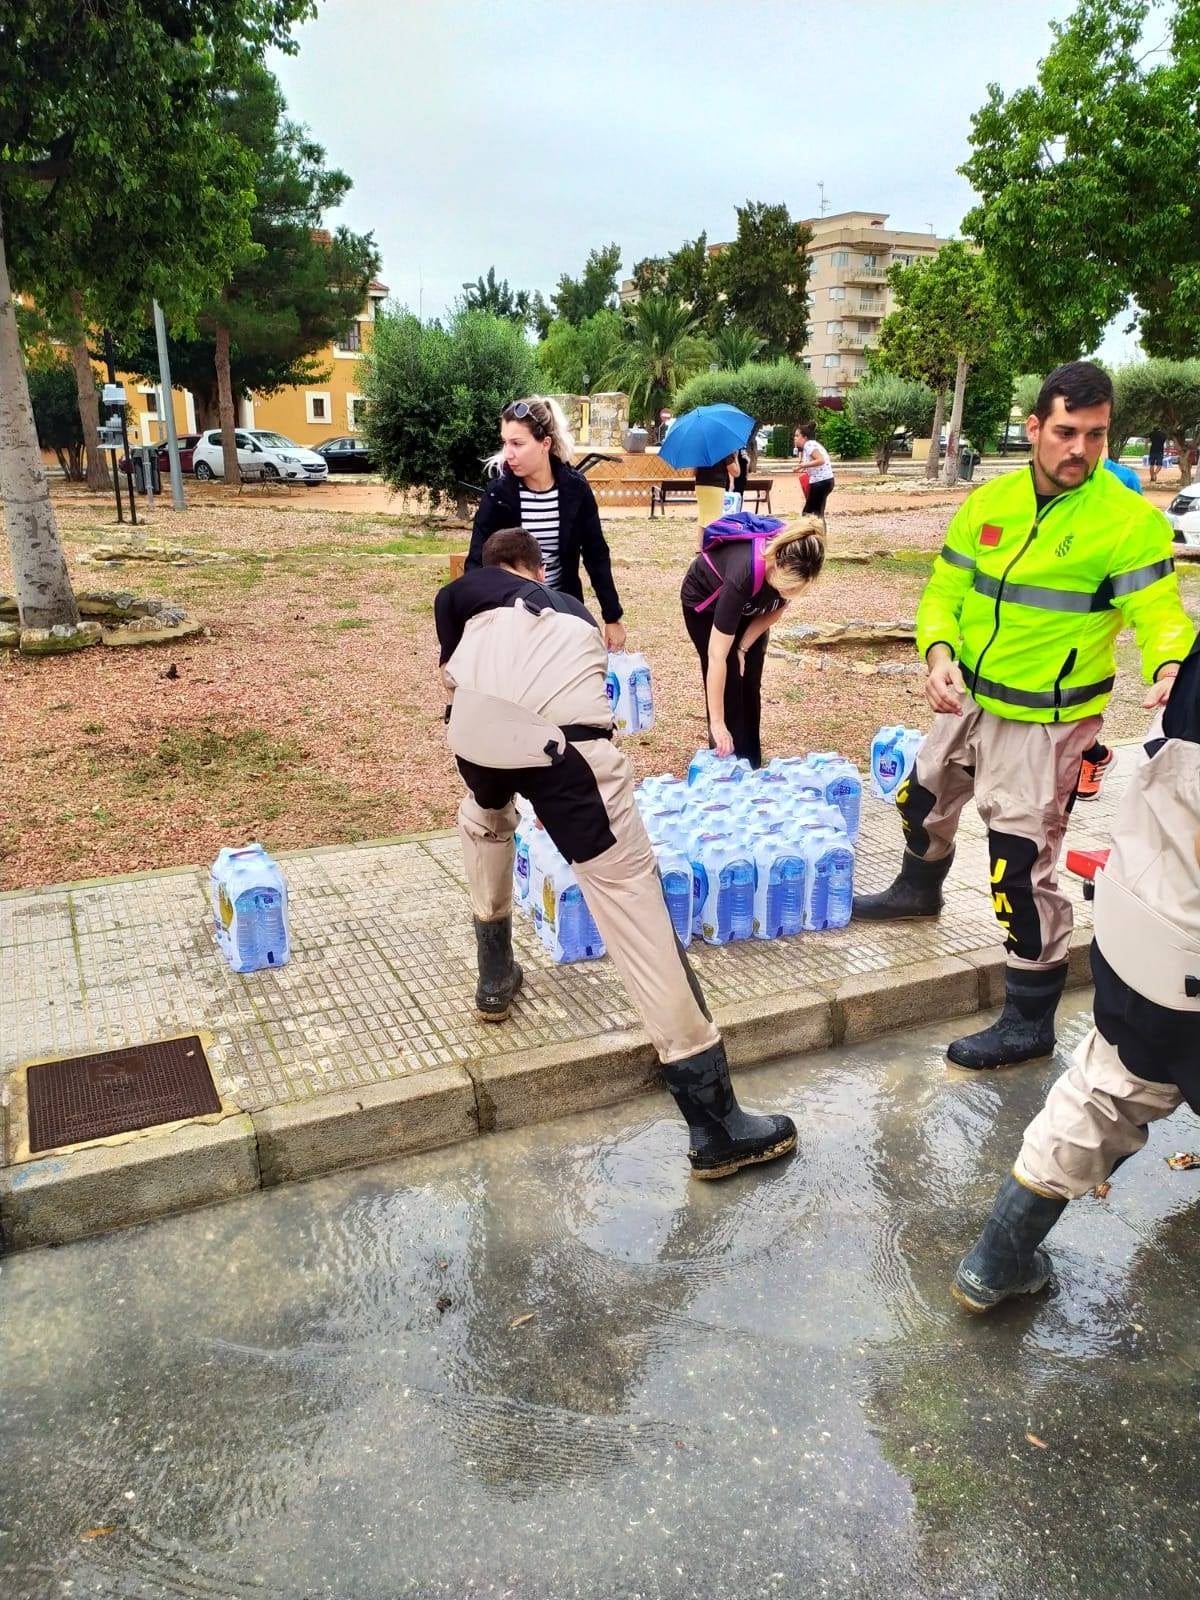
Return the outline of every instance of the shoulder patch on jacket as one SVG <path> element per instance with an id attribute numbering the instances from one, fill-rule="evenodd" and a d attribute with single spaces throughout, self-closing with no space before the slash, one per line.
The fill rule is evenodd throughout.
<path id="1" fill-rule="evenodd" d="M 999 525 L 984 523 L 981 528 L 980 535 L 980 544 L 987 546 L 997 546 L 1001 540 L 1002 529 Z"/>

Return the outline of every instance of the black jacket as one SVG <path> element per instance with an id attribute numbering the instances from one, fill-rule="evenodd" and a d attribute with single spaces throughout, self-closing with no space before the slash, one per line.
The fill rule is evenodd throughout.
<path id="1" fill-rule="evenodd" d="M 595 497 L 584 475 L 552 458 L 552 468 L 559 498 L 560 591 L 582 602 L 583 594 L 579 570 L 581 556 L 605 622 L 618 621 L 623 611 L 612 576 L 610 552 L 604 537 Z M 491 479 L 476 513 L 466 565 L 466 571 L 482 566 L 482 548 L 487 538 L 496 531 L 521 526 L 520 480 L 505 466 Z"/>

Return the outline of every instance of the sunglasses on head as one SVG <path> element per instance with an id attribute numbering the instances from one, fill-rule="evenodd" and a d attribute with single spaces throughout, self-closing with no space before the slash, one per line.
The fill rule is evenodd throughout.
<path id="1" fill-rule="evenodd" d="M 507 419 L 512 420 L 522 421 L 531 416 L 532 412 L 531 404 L 524 400 L 506 406 L 504 415 Z"/>

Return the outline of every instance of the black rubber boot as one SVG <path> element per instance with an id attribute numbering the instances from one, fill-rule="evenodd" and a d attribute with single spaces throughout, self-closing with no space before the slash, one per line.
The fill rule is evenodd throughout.
<path id="1" fill-rule="evenodd" d="M 954 859 L 954 851 L 934 862 L 927 862 L 905 849 L 899 876 L 886 890 L 875 894 L 854 896 L 852 918 L 860 920 L 895 920 L 937 917 L 943 908 L 942 885 Z"/>
<path id="2" fill-rule="evenodd" d="M 1006 968 L 1006 1001 L 1000 1017 L 987 1028 L 954 1041 L 947 1049 L 948 1059 L 958 1066 L 978 1070 L 999 1068 L 1051 1055 L 1055 1047 L 1054 1018 L 1066 982 L 1067 968 L 1065 964 L 1045 969 Z"/>
<path id="3" fill-rule="evenodd" d="M 1008 1297 L 1035 1294 L 1045 1287 L 1051 1278 L 1051 1259 L 1038 1247 L 1067 1206 L 1067 1201 L 1035 1192 L 1010 1176 L 1001 1187 L 982 1233 L 970 1253 L 960 1263 L 950 1290 L 954 1298 L 966 1309 L 974 1313 L 986 1312 Z"/>
<path id="4" fill-rule="evenodd" d="M 499 1023 L 507 1019 L 513 999 L 521 987 L 523 975 L 521 967 L 513 958 L 511 938 L 512 921 L 510 915 L 494 921 L 474 920 L 479 978 L 475 999 L 476 1010 L 480 1020 Z"/>
<path id="5" fill-rule="evenodd" d="M 693 1174 L 700 1179 L 717 1179 L 730 1175 L 746 1165 L 770 1161 L 793 1150 L 797 1137 L 795 1125 L 787 1115 L 752 1115 L 739 1107 L 730 1080 L 724 1045 L 720 1042 L 698 1055 L 664 1066 L 664 1078 L 691 1131 L 689 1158 Z"/>

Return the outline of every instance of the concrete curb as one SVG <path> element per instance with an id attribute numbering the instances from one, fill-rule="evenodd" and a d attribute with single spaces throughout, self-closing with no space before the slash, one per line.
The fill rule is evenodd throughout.
<path id="1" fill-rule="evenodd" d="M 427 1073 L 228 1118 L 213 1127 L 190 1124 L 119 1146 L 95 1146 L 0 1169 L 0 1227 L 7 1250 L 64 1243 L 266 1188 L 588 1110 L 662 1090 L 650 1040 L 639 1028 L 533 1050 L 507 1052 Z M 1003 998 L 1005 954 L 1000 945 L 737 1004 L 716 1013 L 732 1066 L 741 1070 L 788 1055 L 859 1042 L 891 1031 L 994 1009 Z M 1067 985 L 1088 985 L 1091 929 L 1074 930 Z"/>

